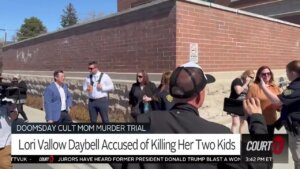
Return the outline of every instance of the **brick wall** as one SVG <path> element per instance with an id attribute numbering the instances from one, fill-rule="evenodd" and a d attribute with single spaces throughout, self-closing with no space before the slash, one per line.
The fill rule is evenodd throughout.
<path id="1" fill-rule="evenodd" d="M 37 77 L 29 74 L 37 75 L 40 71 L 47 70 L 52 71 L 61 68 L 67 71 L 87 72 L 87 63 L 90 59 L 99 61 L 102 70 L 113 72 L 134 72 L 143 69 L 154 73 L 172 69 L 188 60 L 190 43 L 198 43 L 199 53 L 199 61 L 206 71 L 214 72 L 218 81 L 207 87 L 207 97 L 201 112 L 204 117 L 220 119 L 219 116 L 226 116 L 222 110 L 223 98 L 229 95 L 230 80 L 240 75 L 241 71 L 248 68 L 256 69 L 263 64 L 267 64 L 273 69 L 284 69 L 286 63 L 293 59 L 299 59 L 300 47 L 300 29 L 293 26 L 216 8 L 199 4 L 189 3 L 185 1 L 164 1 L 155 5 L 142 8 L 97 21 L 85 24 L 29 40 L 5 47 L 4 51 L 0 54 L 3 58 L 3 66 L 5 71 L 18 70 L 21 74 L 25 70 L 31 70 L 26 75 L 30 90 L 30 94 L 38 97 L 35 104 L 41 104 L 40 96 L 45 87 L 52 79 L 52 75 L 46 78 Z M 132 82 L 125 83 L 121 80 L 115 83 L 116 90 L 111 94 L 111 110 L 115 110 L 114 121 L 125 121 L 129 118 L 128 99 L 128 90 Z M 85 101 L 86 97 L 81 90 L 82 78 L 77 77 L 68 82 L 74 95 L 74 105 L 84 105 L 77 112 L 86 108 Z M 285 76 L 284 70 L 279 73 L 275 73 L 276 76 Z"/>
<path id="2" fill-rule="evenodd" d="M 175 68 L 175 35 L 176 31 L 175 24 L 175 1 L 167 1 L 162 3 L 138 10 L 114 16 L 101 20 L 78 26 L 15 44 L 4 48 L 3 62 L 5 70 L 49 70 L 60 69 L 72 71 L 87 71 L 87 61 L 95 60 L 100 63 L 101 70 L 115 72 L 135 72 L 142 69 L 153 72 L 161 72 Z"/>
<path id="3" fill-rule="evenodd" d="M 212 71 L 244 70 L 248 68 L 256 69 L 262 65 L 268 65 L 274 69 L 283 69 L 288 62 L 294 59 L 300 59 L 300 29 L 289 25 L 283 24 L 232 12 L 213 8 L 197 4 L 177 1 L 176 8 L 177 21 L 176 32 L 176 64 L 178 65 L 187 62 L 189 53 L 189 43 L 198 43 L 199 53 L 199 61 L 206 71 Z"/>
<path id="4" fill-rule="evenodd" d="M 154 73 L 158 73 L 172 69 L 176 66 L 188 60 L 190 43 L 198 43 L 199 51 L 199 61 L 204 68 L 209 71 L 230 71 L 243 70 L 249 68 L 257 69 L 261 64 L 266 64 L 275 69 L 283 69 L 286 63 L 293 59 L 299 59 L 300 47 L 300 31 L 299 27 L 289 25 L 239 13 L 208 6 L 203 3 L 197 4 L 182 0 L 182 1 L 156 1 L 152 5 L 120 14 L 100 20 L 66 29 L 5 47 L 2 53 L 4 70 L 36 70 L 34 71 L 61 69 L 68 71 L 86 71 L 88 60 L 98 60 L 101 70 L 109 72 L 135 72 L 141 69 Z"/>

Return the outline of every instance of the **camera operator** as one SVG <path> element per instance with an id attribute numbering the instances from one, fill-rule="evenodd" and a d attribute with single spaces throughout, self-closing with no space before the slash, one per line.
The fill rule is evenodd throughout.
<path id="1" fill-rule="evenodd" d="M 7 102 L 0 101 L 0 169 L 10 169 L 12 168 L 11 159 L 11 127 L 12 121 L 16 120 L 18 115 L 16 107 L 12 104 Z"/>
<path id="2" fill-rule="evenodd" d="M 17 74 L 15 76 L 14 74 L 12 81 L 12 86 L 10 87 L 14 88 L 14 87 L 18 90 L 14 90 L 12 91 L 14 92 L 10 93 L 11 97 L 15 99 L 18 112 L 20 113 L 23 118 L 25 122 L 28 122 L 28 119 L 26 114 L 23 109 L 23 106 L 26 101 L 27 95 L 27 87 L 26 83 L 22 80 L 21 81 L 20 76 L 21 75 Z"/>

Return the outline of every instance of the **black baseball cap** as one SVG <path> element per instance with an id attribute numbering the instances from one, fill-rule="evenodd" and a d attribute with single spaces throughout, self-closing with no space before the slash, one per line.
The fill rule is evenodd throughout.
<path id="1" fill-rule="evenodd" d="M 170 89 L 170 94 L 175 98 L 185 98 L 185 99 L 194 97 L 195 96 L 201 91 L 204 89 L 207 83 L 211 83 L 215 82 L 215 78 L 211 75 L 209 74 L 205 74 L 200 66 L 194 62 L 188 62 L 176 68 L 173 72 L 170 78 L 170 85 L 169 83 Z"/>

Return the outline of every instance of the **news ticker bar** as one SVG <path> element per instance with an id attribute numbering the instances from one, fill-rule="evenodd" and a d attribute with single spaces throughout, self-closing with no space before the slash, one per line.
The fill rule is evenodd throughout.
<path id="1" fill-rule="evenodd" d="M 241 136 L 238 134 L 85 134 L 81 135 L 77 134 L 12 134 L 12 155 L 41 155 L 41 151 L 43 155 L 240 155 L 241 151 Z"/>
<path id="2" fill-rule="evenodd" d="M 82 134 L 95 133 L 146 133 L 149 131 L 150 125 L 145 123 L 122 123 L 100 124 L 80 123 L 64 124 L 60 124 L 38 123 L 31 123 L 15 124 L 15 122 L 12 126 L 12 133 L 15 134 L 25 134 L 23 133 L 30 134 L 71 134 L 78 133 Z"/>
<path id="3" fill-rule="evenodd" d="M 276 134 L 272 140 L 266 135 L 242 135 L 242 140 L 239 134 L 86 134 L 82 135 L 76 134 L 70 134 L 66 135 L 60 134 L 48 134 L 44 135 L 38 134 L 12 134 L 12 151 L 13 161 L 20 163 L 32 163 L 37 161 L 36 158 L 41 162 L 47 158 L 54 158 L 59 162 L 76 162 L 76 160 L 80 162 L 103 162 L 110 161 L 115 162 L 119 156 L 123 158 L 124 161 L 129 160 L 136 162 L 147 162 L 154 157 L 158 157 L 155 162 L 165 161 L 174 162 L 177 158 L 179 162 L 187 160 L 187 162 L 198 162 L 191 157 L 196 157 L 201 162 L 212 162 L 232 160 L 247 162 L 263 162 L 288 163 L 288 135 L 284 134 Z M 229 157 L 240 157 L 232 159 L 224 158 L 224 156 Z M 105 157 L 111 157 L 114 159 L 102 159 Z M 71 157 L 76 157 L 73 161 Z M 143 159 L 138 157 L 145 157 Z"/>
<path id="4" fill-rule="evenodd" d="M 15 156 L 15 154 L 12 158 L 12 163 L 124 163 L 122 162 L 131 163 L 187 163 L 215 163 L 224 162 L 233 163 L 237 163 L 241 162 L 241 156 L 72 156 L 54 155 L 46 156 L 42 155 L 28 156 L 19 156 L 21 155 Z"/>
<path id="5" fill-rule="evenodd" d="M 29 123 L 25 124 L 12 125 L 12 155 L 17 156 L 27 155 L 32 156 L 36 155 L 57 156 L 73 155 L 82 156 L 132 156 L 136 155 L 141 156 L 241 156 L 243 161 L 253 162 L 260 161 L 268 161 L 271 157 L 274 162 L 284 163 L 288 162 L 288 136 L 283 134 L 275 134 L 274 138 L 270 139 L 267 135 L 249 135 L 229 134 L 149 134 L 149 124 L 138 123 L 130 124 L 124 123 L 102 124 L 97 124 L 79 123 L 59 125 L 44 123 Z"/>

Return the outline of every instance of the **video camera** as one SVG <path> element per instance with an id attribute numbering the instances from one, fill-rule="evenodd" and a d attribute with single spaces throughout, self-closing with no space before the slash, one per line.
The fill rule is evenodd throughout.
<path id="1" fill-rule="evenodd" d="M 12 84 L 13 83 L 2 83 L 4 82 L 0 83 L 0 99 L 3 100 L 4 98 L 13 99 L 15 103 L 20 97 L 20 89 Z"/>

